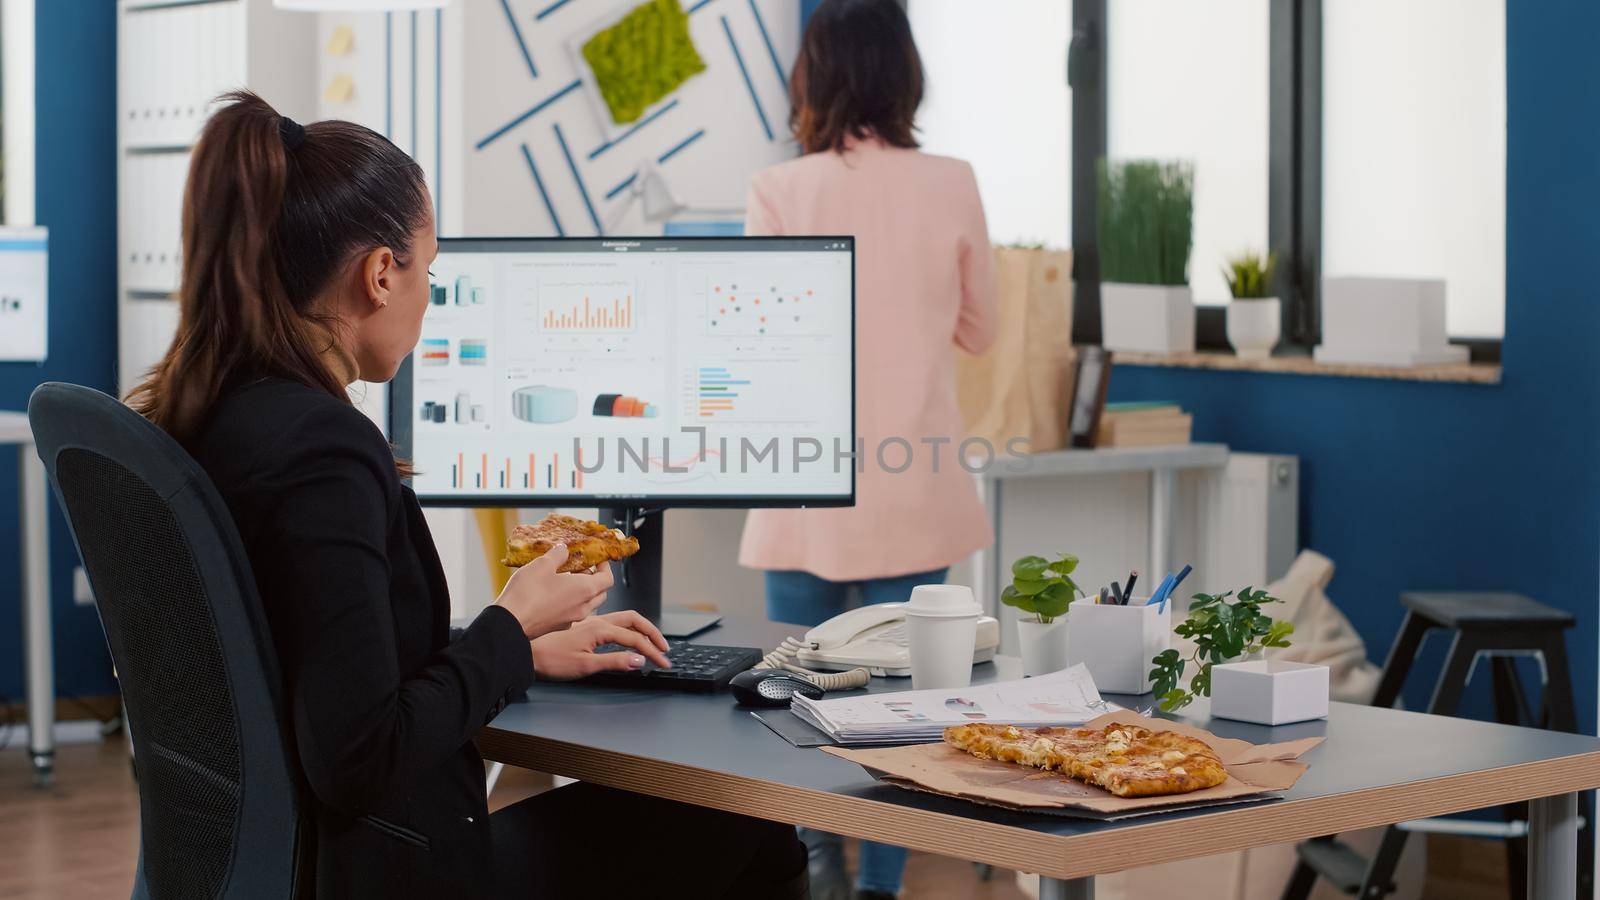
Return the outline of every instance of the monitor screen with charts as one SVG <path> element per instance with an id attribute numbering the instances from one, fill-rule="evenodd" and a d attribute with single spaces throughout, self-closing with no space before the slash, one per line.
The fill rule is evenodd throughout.
<path id="1" fill-rule="evenodd" d="M 854 248 L 849 237 L 761 238 L 606 238 L 602 239 L 444 239 L 430 270 L 430 293 L 419 345 L 394 381 L 390 409 L 391 438 L 416 469 L 413 487 L 424 502 L 443 505 L 754 506 L 849 505 L 854 497 Z"/>

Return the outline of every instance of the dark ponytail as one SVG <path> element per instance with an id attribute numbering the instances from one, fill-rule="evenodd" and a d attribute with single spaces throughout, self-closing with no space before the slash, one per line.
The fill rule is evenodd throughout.
<path id="1" fill-rule="evenodd" d="M 183 443 L 196 434 L 225 390 L 245 379 L 273 374 L 343 397 L 352 365 L 334 336 L 339 320 L 314 304 L 350 262 L 378 247 L 390 247 L 401 267 L 411 264 L 412 232 L 428 221 L 429 200 L 421 167 L 381 135 L 354 123 L 332 120 L 298 126 L 252 92 L 224 94 L 192 154 L 182 213 L 182 268 L 179 327 L 171 347 L 142 383 L 129 394 L 128 404 Z"/>

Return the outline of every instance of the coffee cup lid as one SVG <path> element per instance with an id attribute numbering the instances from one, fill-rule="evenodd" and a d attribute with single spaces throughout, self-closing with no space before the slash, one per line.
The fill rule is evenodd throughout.
<path id="1" fill-rule="evenodd" d="M 982 615 L 981 607 L 975 602 L 971 589 L 963 585 L 929 584 L 914 587 L 910 599 L 905 608 L 906 614 L 925 617 L 964 617 Z"/>

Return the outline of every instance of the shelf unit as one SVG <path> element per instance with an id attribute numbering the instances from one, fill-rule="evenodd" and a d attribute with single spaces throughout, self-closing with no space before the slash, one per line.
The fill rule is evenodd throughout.
<path id="1" fill-rule="evenodd" d="M 317 107 L 316 66 L 317 15 L 276 10 L 270 0 L 121 0 L 118 9 L 118 333 L 118 390 L 125 394 L 169 346 L 178 322 L 181 206 L 190 153 L 218 95 L 244 86 L 260 94 L 284 114 L 306 122 L 314 118 Z"/>

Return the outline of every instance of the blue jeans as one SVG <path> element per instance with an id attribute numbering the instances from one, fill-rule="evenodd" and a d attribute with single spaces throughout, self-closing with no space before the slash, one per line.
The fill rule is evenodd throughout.
<path id="1" fill-rule="evenodd" d="M 768 571 L 765 575 L 767 617 L 774 621 L 809 626 L 814 626 L 845 611 L 852 587 L 859 593 L 863 604 L 906 601 L 914 587 L 921 584 L 944 583 L 948 570 L 941 569 L 930 572 L 886 578 L 844 582 L 830 581 L 803 571 Z M 904 848 L 863 840 L 860 847 L 860 863 L 856 886 L 860 889 L 897 894 L 901 888 L 907 852 Z M 842 840 L 839 836 L 802 828 L 800 834 L 813 858 L 836 860 L 842 872 Z M 819 888 L 818 874 L 813 870 L 814 887 Z"/>

